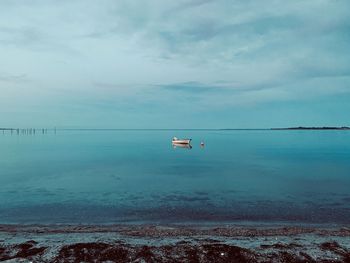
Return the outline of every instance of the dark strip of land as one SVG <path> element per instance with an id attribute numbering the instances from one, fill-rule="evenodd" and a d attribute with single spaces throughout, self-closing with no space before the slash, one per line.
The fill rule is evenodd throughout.
<path id="1" fill-rule="evenodd" d="M 302 127 L 297 127 L 281 128 L 271 128 L 271 130 L 350 130 L 350 127 L 345 126 L 341 127 L 304 127 L 300 126 Z"/>

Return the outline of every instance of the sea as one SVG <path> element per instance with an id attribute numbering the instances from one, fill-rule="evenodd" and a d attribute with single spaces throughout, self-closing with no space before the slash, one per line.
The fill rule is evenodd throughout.
<path id="1" fill-rule="evenodd" d="M 343 225 L 350 224 L 350 131 L 344 130 L 54 130 L 37 130 L 33 132 L 0 131 L 0 224 L 214 224 L 218 223 L 257 224 L 312 224 Z M 192 138 L 191 147 L 172 146 L 173 136 L 180 138 Z"/>

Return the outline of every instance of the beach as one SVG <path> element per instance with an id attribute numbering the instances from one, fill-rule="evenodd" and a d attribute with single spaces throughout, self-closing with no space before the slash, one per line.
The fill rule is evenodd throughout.
<path id="1" fill-rule="evenodd" d="M 234 225 L 230 224 L 210 225 L 149 225 L 140 224 L 136 225 L 5 225 L 0 225 L 0 260 L 6 262 L 350 262 L 350 227 L 342 227 L 269 225 Z"/>

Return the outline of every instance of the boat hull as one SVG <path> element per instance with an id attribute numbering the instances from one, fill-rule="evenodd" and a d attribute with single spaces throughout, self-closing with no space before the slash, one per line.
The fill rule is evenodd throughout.
<path id="1" fill-rule="evenodd" d="M 190 144 L 191 140 L 192 139 L 182 139 L 180 140 L 173 140 L 172 143 L 175 144 Z"/>

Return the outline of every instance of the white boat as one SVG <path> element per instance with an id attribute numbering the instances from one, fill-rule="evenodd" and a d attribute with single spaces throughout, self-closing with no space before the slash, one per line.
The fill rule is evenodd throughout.
<path id="1" fill-rule="evenodd" d="M 176 137 L 175 137 L 172 139 L 172 143 L 175 144 L 190 144 L 190 143 L 192 139 L 179 139 Z"/>

